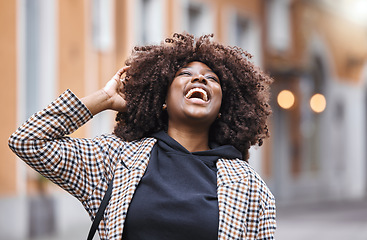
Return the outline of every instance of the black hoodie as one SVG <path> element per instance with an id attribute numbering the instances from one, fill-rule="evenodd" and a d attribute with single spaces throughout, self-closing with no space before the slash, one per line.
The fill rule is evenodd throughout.
<path id="1" fill-rule="evenodd" d="M 211 150 L 191 153 L 163 131 L 152 135 L 158 140 L 156 145 L 153 147 L 150 159 L 147 169 L 136 190 L 128 210 L 124 228 L 123 239 L 126 240 L 150 239 L 148 240 L 158 239 L 162 240 L 167 239 L 173 240 L 187 239 L 194 240 L 217 239 L 217 235 L 219 222 L 219 214 L 217 194 L 217 190 L 216 163 L 219 158 L 241 158 L 241 153 L 231 145 L 218 146 L 211 144 Z"/>

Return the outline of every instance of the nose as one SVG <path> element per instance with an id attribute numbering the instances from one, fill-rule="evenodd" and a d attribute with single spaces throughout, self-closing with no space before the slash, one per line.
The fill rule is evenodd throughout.
<path id="1" fill-rule="evenodd" d="M 197 74 L 199 75 L 194 75 L 191 80 L 192 83 L 197 82 L 202 83 L 206 85 L 207 84 L 207 80 L 205 78 L 202 74 Z"/>

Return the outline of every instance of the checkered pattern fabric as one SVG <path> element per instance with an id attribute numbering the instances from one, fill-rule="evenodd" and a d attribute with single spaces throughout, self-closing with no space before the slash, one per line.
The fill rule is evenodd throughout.
<path id="1" fill-rule="evenodd" d="M 130 202 L 137 186 L 145 171 L 149 161 L 151 150 L 157 140 L 153 138 L 145 138 L 138 141 L 126 142 L 113 135 L 104 135 L 91 139 L 81 139 L 66 137 L 93 117 L 91 113 L 69 89 L 46 108 L 35 114 L 22 125 L 9 139 L 9 146 L 20 158 L 37 171 L 76 197 L 83 205 L 93 220 L 98 209 L 109 182 L 114 174 L 114 179 L 112 195 L 99 228 L 99 232 L 101 240 L 110 239 L 121 239 L 125 219 Z M 218 189 L 219 220 L 218 239 L 273 239 L 275 228 L 275 205 L 274 198 L 263 181 L 247 163 L 239 159 L 219 159 L 217 165 L 218 171 L 217 175 Z"/>

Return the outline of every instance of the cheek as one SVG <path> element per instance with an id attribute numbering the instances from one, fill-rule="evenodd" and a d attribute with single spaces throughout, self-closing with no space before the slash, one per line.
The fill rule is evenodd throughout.
<path id="1" fill-rule="evenodd" d="M 223 97 L 221 88 L 220 88 L 215 91 L 215 95 L 218 97 L 216 98 L 219 103 L 218 102 L 219 106 L 219 108 L 222 102 L 222 97 Z"/>
<path id="2" fill-rule="evenodd" d="M 176 112 L 181 108 L 182 102 L 181 103 L 182 99 L 179 96 L 179 91 L 176 89 L 172 87 L 168 90 L 166 98 L 167 112 L 170 113 L 170 112 L 172 113 Z"/>
<path id="3" fill-rule="evenodd" d="M 177 89 L 178 88 L 173 85 L 171 85 L 168 90 L 167 93 L 166 100 L 168 105 L 168 101 L 176 100 L 175 99 L 175 95 L 176 97 L 178 93 Z"/>
<path id="4" fill-rule="evenodd" d="M 175 98 L 171 97 L 175 95 L 171 95 L 173 94 L 169 91 L 167 94 L 165 102 L 166 102 L 167 108 L 168 109 L 172 106 L 170 105 L 174 105 L 174 99 Z"/>

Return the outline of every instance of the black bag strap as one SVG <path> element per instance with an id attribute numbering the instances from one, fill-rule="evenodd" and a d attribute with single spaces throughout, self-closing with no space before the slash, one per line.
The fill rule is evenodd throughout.
<path id="1" fill-rule="evenodd" d="M 104 214 L 105 209 L 111 197 L 113 182 L 114 178 L 114 176 L 110 182 L 109 182 L 107 191 L 106 192 L 103 198 L 99 208 L 97 212 L 91 227 L 89 232 L 87 240 L 92 240 L 98 227 L 101 220 Z"/>

